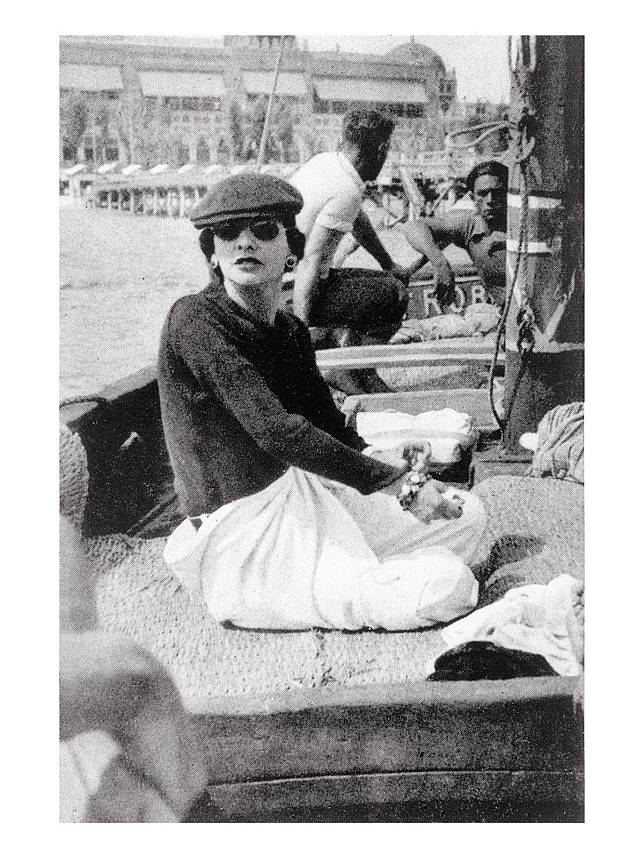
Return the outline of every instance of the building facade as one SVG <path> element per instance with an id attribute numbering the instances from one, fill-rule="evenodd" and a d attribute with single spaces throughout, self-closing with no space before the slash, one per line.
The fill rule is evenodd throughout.
<path id="1" fill-rule="evenodd" d="M 82 163 L 95 168 L 107 163 L 179 166 L 183 164 L 238 163 L 256 156 L 279 47 L 279 36 L 227 36 L 221 41 L 172 37 L 117 37 L 67 36 L 60 39 L 60 158 L 62 167 Z M 385 54 L 310 51 L 293 36 L 287 36 L 279 77 L 266 156 L 267 161 L 302 162 L 315 153 L 336 148 L 340 138 L 342 115 L 355 106 L 389 111 L 396 119 L 391 158 L 395 161 L 413 160 L 424 152 L 444 148 L 446 115 L 456 98 L 456 77 L 432 49 L 412 40 Z"/>

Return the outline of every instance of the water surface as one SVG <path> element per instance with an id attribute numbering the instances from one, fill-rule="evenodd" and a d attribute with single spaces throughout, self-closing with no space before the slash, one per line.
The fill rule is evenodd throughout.
<path id="1" fill-rule="evenodd" d="M 132 215 L 127 212 L 66 205 L 60 209 L 60 379 L 61 397 L 91 393 L 155 361 L 161 327 L 167 311 L 179 296 L 202 289 L 208 278 L 204 259 L 197 242 L 197 232 L 189 220 Z M 417 256 L 394 228 L 381 233 L 382 241 L 395 259 L 402 263 L 409 262 Z M 348 258 L 347 265 L 376 267 L 371 257 L 361 249 Z"/>

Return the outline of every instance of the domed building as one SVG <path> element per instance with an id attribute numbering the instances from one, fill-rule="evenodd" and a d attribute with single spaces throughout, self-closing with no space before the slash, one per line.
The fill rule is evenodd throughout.
<path id="1" fill-rule="evenodd" d="M 423 43 L 416 42 L 412 35 L 409 41 L 390 50 L 387 55 L 414 66 L 425 75 L 429 87 L 436 83 L 438 87 L 438 97 L 441 110 L 446 113 L 456 96 L 456 77 L 454 68 L 449 74 L 441 57 L 431 48 Z"/>
<path id="2" fill-rule="evenodd" d="M 279 41 L 278 36 L 227 36 L 222 40 L 178 37 L 114 36 L 65 36 L 60 39 L 61 166 L 83 162 L 94 169 L 106 163 L 180 166 L 188 163 L 219 164 L 243 161 L 255 152 L 263 108 L 271 89 Z M 374 108 L 388 111 L 397 119 L 391 150 L 391 161 L 414 161 L 424 152 L 443 148 L 445 112 L 456 96 L 456 78 L 436 52 L 413 38 L 384 54 L 310 51 L 293 36 L 287 36 L 278 84 L 273 126 L 266 160 L 289 162 L 303 162 L 313 153 L 337 148 L 343 115 L 352 108 Z"/>

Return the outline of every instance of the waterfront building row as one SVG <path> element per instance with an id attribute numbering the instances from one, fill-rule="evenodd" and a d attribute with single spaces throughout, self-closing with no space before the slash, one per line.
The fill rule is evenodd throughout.
<path id="1" fill-rule="evenodd" d="M 220 41 L 155 37 L 93 37 L 67 36 L 60 40 L 61 167 L 81 162 L 97 167 L 107 162 L 179 165 L 240 162 L 253 156 L 257 148 L 266 101 L 272 87 L 278 36 L 229 36 Z M 316 152 L 337 147 L 344 113 L 355 106 L 388 110 L 397 120 L 391 148 L 396 159 L 413 161 L 426 151 L 442 149 L 451 109 L 458 104 L 456 75 L 431 48 L 412 40 L 383 55 L 340 52 L 312 52 L 292 36 L 287 38 L 277 89 L 277 98 L 269 142 L 268 161 L 302 162 Z"/>

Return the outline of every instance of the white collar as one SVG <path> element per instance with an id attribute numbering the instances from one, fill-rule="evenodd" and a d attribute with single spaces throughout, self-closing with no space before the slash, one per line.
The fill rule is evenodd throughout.
<path id="1" fill-rule="evenodd" d="M 339 163 L 342 169 L 347 173 L 357 186 L 361 192 L 364 192 L 367 184 L 363 181 L 353 165 L 343 152 L 338 151 L 336 152 Z"/>

